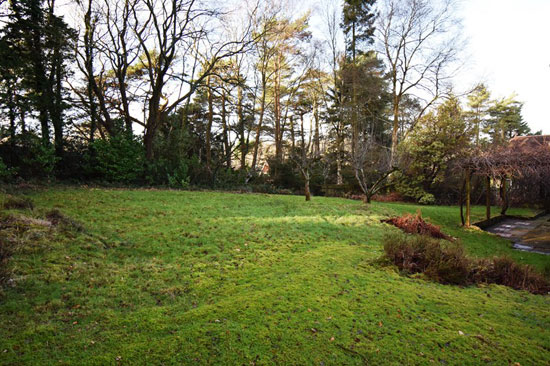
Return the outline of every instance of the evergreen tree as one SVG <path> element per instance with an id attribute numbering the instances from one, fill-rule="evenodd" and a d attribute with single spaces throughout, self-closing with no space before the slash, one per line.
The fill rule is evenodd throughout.
<path id="1" fill-rule="evenodd" d="M 358 90 L 362 71 L 358 61 L 358 57 L 369 53 L 368 46 L 373 43 L 374 26 L 373 24 L 376 16 L 372 8 L 376 0 L 345 0 L 343 7 L 343 17 L 341 25 L 346 39 L 346 50 L 347 56 L 342 66 L 345 70 L 347 76 L 344 82 L 348 83 L 350 87 L 344 86 L 344 90 L 350 90 L 344 94 L 350 96 L 351 103 L 349 111 L 350 121 L 352 129 L 352 144 L 351 148 L 352 156 L 354 156 L 360 133 L 360 114 L 358 96 L 359 92 Z"/>
<path id="2" fill-rule="evenodd" d="M 526 135 L 532 132 L 531 131 L 528 125 L 523 119 L 521 112 L 524 104 L 516 100 L 514 95 L 509 97 L 494 101 L 489 110 L 490 117 L 485 123 L 484 132 L 490 136 L 491 143 L 498 145 L 506 144 L 509 139 L 516 136 Z"/>
<path id="3" fill-rule="evenodd" d="M 53 3 L 45 4 L 43 0 L 22 0 L 9 2 L 9 20 L 2 33 L 2 42 L 3 52 L 7 52 L 15 57 L 19 67 L 12 69 L 15 74 L 11 75 L 2 72 L 2 82 L 8 83 L 15 78 L 21 81 L 19 90 L 24 89 L 31 106 L 38 115 L 38 119 L 40 123 L 42 140 L 45 146 L 50 146 L 50 126 L 54 127 L 56 152 L 60 157 L 63 147 L 63 112 L 66 107 L 64 100 L 64 87 L 63 82 L 67 73 L 67 64 L 72 54 L 72 40 L 75 36 L 75 32 L 59 17 L 54 14 Z"/>
<path id="4" fill-rule="evenodd" d="M 359 54 L 364 54 L 367 50 L 367 46 L 373 43 L 374 25 L 374 21 L 377 14 L 372 10 L 376 0 L 345 0 L 343 7 L 343 17 L 341 26 L 346 37 L 346 51 L 349 57 L 354 61 Z"/>
<path id="5" fill-rule="evenodd" d="M 479 84 L 467 97 L 468 101 L 468 105 L 471 110 L 467 114 L 470 120 L 470 122 L 473 128 L 476 147 L 480 142 L 480 134 L 482 125 L 484 124 L 487 118 L 490 100 L 490 93 L 487 88 L 484 84 Z"/>

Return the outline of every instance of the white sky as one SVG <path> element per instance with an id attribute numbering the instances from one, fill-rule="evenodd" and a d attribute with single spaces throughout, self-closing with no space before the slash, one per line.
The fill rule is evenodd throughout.
<path id="1" fill-rule="evenodd" d="M 494 97 L 503 97 L 517 92 L 517 99 L 524 102 L 523 116 L 533 131 L 542 130 L 544 134 L 550 134 L 550 0 L 463 0 L 462 7 L 464 33 L 469 42 L 467 47 L 468 63 L 460 75 L 464 80 L 457 80 L 457 84 L 464 82 L 466 86 L 479 80 L 484 81 L 492 92 Z"/>

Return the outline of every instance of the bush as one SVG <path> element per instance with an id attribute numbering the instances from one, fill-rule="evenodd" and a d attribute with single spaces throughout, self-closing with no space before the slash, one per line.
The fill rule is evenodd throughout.
<path id="1" fill-rule="evenodd" d="M 458 243 L 445 243 L 425 235 L 409 235 L 401 233 L 394 233 L 386 235 L 383 240 L 385 255 L 401 270 L 407 273 L 423 273 L 429 278 L 440 283 L 462 285 L 485 283 L 491 283 L 503 285 L 519 290 L 525 290 L 535 294 L 546 294 L 550 292 L 550 281 L 535 270 L 532 266 L 519 264 L 507 257 L 495 257 L 491 259 L 472 259 L 467 257 L 463 246 Z"/>
<path id="2" fill-rule="evenodd" d="M 533 293 L 540 294 L 545 294 L 550 292 L 550 282 L 541 274 L 536 271 L 532 266 L 519 264 L 509 257 L 496 257 L 489 260 L 479 260 L 471 275 L 474 283 L 484 282 L 501 284 L 519 290 L 526 290 Z"/>
<path id="3" fill-rule="evenodd" d="M 45 145 L 40 137 L 32 133 L 28 133 L 18 139 L 18 143 L 14 149 L 9 145 L 2 146 L 3 149 L 8 148 L 8 151 L 2 152 L 4 162 L 12 173 L 12 175 L 26 179 L 49 178 L 53 175 L 54 170 L 59 159 L 55 155 L 55 151 L 53 145 Z"/>
<path id="4" fill-rule="evenodd" d="M 436 203 L 435 198 L 433 194 L 427 193 L 423 195 L 422 196 L 418 201 L 419 204 L 424 205 L 432 205 Z"/>
<path id="5" fill-rule="evenodd" d="M 301 175 L 296 168 L 296 164 L 290 159 L 283 162 L 278 161 L 274 158 L 270 158 L 272 159 L 268 159 L 269 169 L 269 176 L 272 183 L 275 187 L 289 189 L 294 192 L 298 192 L 302 190 L 304 183 L 303 179 Z"/>
<path id="6" fill-rule="evenodd" d="M 145 157 L 143 144 L 138 138 L 125 134 L 121 134 L 106 140 L 95 140 L 91 147 L 91 163 L 90 170 L 98 179 L 113 183 L 134 184 L 143 178 L 145 170 Z"/>
<path id="7" fill-rule="evenodd" d="M 442 283 L 457 284 L 467 284 L 469 269 L 469 261 L 465 258 L 463 249 L 458 243 L 450 243 L 444 246 L 437 240 L 428 236 L 399 234 L 386 236 L 384 240 L 384 249 L 387 257 L 402 270 L 408 273 L 424 273 L 430 278 Z"/>
<path id="8" fill-rule="evenodd" d="M 172 188 L 176 188 L 185 189 L 189 188 L 190 182 L 189 167 L 185 161 L 180 161 L 176 168 L 172 172 L 167 174 L 168 185 Z"/>
<path id="9" fill-rule="evenodd" d="M 0 181 L 7 181 L 12 177 L 13 171 L 12 169 L 8 168 L 1 157 L 0 158 Z"/>

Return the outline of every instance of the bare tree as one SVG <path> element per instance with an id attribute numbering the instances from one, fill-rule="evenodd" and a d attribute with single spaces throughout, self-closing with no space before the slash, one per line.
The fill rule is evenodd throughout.
<path id="1" fill-rule="evenodd" d="M 353 155 L 353 165 L 356 179 L 365 197 L 365 202 L 370 203 L 372 198 L 380 189 L 384 187 L 386 180 L 396 169 L 391 166 L 391 153 L 385 146 L 378 144 L 372 136 L 366 134 L 357 139 L 356 149 Z"/>
<path id="2" fill-rule="evenodd" d="M 232 56 L 244 50 L 249 44 L 249 28 L 237 39 L 216 42 L 212 37 L 216 37 L 208 22 L 218 15 L 215 11 L 205 8 L 200 8 L 198 2 L 194 0 L 138 0 L 138 4 L 132 9 L 133 23 L 133 30 L 138 40 L 145 58 L 146 76 L 149 88 L 145 109 L 146 111 L 144 139 L 147 159 L 153 159 L 153 140 L 157 129 L 165 116 L 172 111 L 182 102 L 189 98 L 195 91 L 212 72 L 219 60 Z M 182 71 L 183 67 L 176 69 L 176 60 L 180 57 L 193 54 L 201 42 L 207 43 L 211 54 L 210 63 L 203 68 L 200 74 L 191 79 Z M 167 97 L 165 88 L 169 80 L 177 80 L 188 85 L 185 92 L 171 100 Z"/>
<path id="3" fill-rule="evenodd" d="M 386 0 L 381 7 L 376 26 L 376 37 L 378 51 L 385 59 L 390 79 L 393 108 L 393 120 L 391 154 L 390 164 L 395 165 L 400 123 L 401 103 L 406 95 L 413 94 L 424 102 L 417 118 L 421 116 L 441 95 L 453 75 L 452 67 L 457 60 L 457 52 L 460 44 L 458 35 L 459 23 L 454 15 L 453 0 L 444 0 L 437 2 L 426 0 Z M 414 122 L 409 128 L 414 128 Z"/>
<path id="4" fill-rule="evenodd" d="M 131 114 L 131 103 L 137 100 L 143 87 L 141 77 L 144 66 L 139 59 L 141 49 L 138 41 L 132 32 L 131 23 L 131 13 L 136 4 L 136 0 L 89 0 L 85 3 L 81 2 L 83 17 L 83 28 L 81 43 L 76 49 L 77 55 L 77 66 L 84 76 L 86 87 L 81 89 L 76 85 L 72 85 L 73 91 L 80 100 L 84 110 L 89 114 L 90 122 L 90 139 L 92 141 L 97 127 L 103 136 L 103 129 L 110 135 L 118 134 L 121 126 L 116 125 L 115 119 L 120 117 L 127 131 L 132 131 L 133 123 L 142 124 L 142 121 Z"/>

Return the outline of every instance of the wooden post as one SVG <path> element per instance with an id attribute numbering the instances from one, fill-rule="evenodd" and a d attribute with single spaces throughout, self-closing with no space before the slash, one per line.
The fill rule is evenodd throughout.
<path id="1" fill-rule="evenodd" d="M 502 179 L 500 190 L 500 195 L 502 202 L 501 215 L 505 215 L 508 208 L 509 207 L 508 194 L 507 189 L 508 191 L 507 182 L 507 178 L 505 175 Z"/>
<path id="2" fill-rule="evenodd" d="M 488 221 L 491 217 L 491 177 L 487 175 L 487 179 L 485 183 L 485 192 L 486 198 L 485 196 L 486 211 L 486 216 Z"/>
<path id="3" fill-rule="evenodd" d="M 471 173 L 470 168 L 467 168 L 466 171 L 466 214 L 465 225 L 466 227 L 470 227 L 471 221 L 470 222 L 471 206 Z"/>

